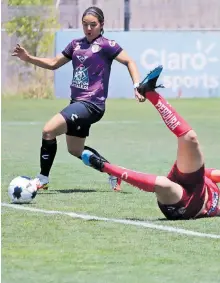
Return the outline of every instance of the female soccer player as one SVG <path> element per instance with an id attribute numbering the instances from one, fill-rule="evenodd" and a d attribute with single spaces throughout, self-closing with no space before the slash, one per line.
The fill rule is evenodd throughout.
<path id="1" fill-rule="evenodd" d="M 103 160 L 88 150 L 83 150 L 82 158 L 85 164 L 93 167 L 103 172 L 114 175 L 146 192 L 155 192 L 158 203 L 160 209 L 167 219 L 173 220 L 186 219 L 205 217 L 220 216 L 220 204 L 219 200 L 220 190 L 217 185 L 220 181 L 220 170 L 212 169 L 205 169 L 204 162 L 204 158 L 195 132 L 190 126 L 174 109 L 159 93 L 155 91 L 156 86 L 156 82 L 162 70 L 162 66 L 153 70 L 140 85 L 138 91 L 154 105 L 167 127 L 177 138 L 178 146 L 177 155 L 177 159 L 170 172 L 167 177 L 163 176 L 158 176 L 134 171 L 104 162 Z"/>
<path id="2" fill-rule="evenodd" d="M 57 144 L 56 137 L 63 134 L 66 134 L 67 147 L 70 154 L 79 158 L 84 148 L 89 149 L 101 157 L 98 152 L 91 148 L 84 146 L 86 138 L 89 134 L 89 130 L 92 124 L 96 123 L 103 117 L 105 110 L 105 103 L 108 93 L 108 88 L 111 65 L 114 59 L 123 64 L 127 67 L 134 85 L 134 93 L 136 98 L 140 103 L 146 99 L 138 93 L 137 88 L 139 84 L 139 74 L 135 63 L 117 43 L 113 40 L 109 40 L 102 36 L 104 32 L 104 16 L 102 10 L 96 7 L 90 7 L 84 11 L 82 18 L 82 24 L 85 37 L 79 39 L 75 39 L 69 43 L 62 53 L 53 58 L 40 58 L 32 56 L 21 46 L 17 45 L 13 52 L 12 56 L 16 56 L 22 60 L 43 68 L 53 70 L 57 69 L 72 60 L 73 70 L 73 77 L 71 85 L 71 99 L 70 104 L 46 123 L 43 129 L 42 142 L 40 153 L 40 165 L 41 169 L 40 173 L 35 180 L 39 189 L 47 189 L 49 181 L 49 175 L 57 150 Z M 120 179 L 110 175 L 109 181 L 113 190 L 120 190 Z M 108 161 L 102 157 L 106 162 Z"/>

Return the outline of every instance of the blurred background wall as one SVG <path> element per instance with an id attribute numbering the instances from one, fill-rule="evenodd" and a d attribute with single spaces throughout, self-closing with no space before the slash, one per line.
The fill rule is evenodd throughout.
<path id="1" fill-rule="evenodd" d="M 53 5 L 57 7 L 58 18 L 61 30 L 81 29 L 81 17 L 85 9 L 92 5 L 96 5 L 103 9 L 105 16 L 105 30 L 115 31 L 132 30 L 163 30 L 161 31 L 176 30 L 201 31 L 220 31 L 220 0 L 129 0 L 60 0 L 56 0 Z M 15 35 L 8 37 L 3 24 L 17 15 L 32 15 L 46 13 L 48 7 L 24 6 L 9 6 L 7 0 L 2 1 L 1 11 L 2 19 L 2 29 L 1 34 L 2 45 L 1 49 L 2 69 L 2 90 L 11 84 L 11 78 L 16 76 L 19 67 L 11 63 L 11 59 L 10 52 L 18 40 Z M 216 40 L 220 41 L 219 33 L 216 33 Z"/>

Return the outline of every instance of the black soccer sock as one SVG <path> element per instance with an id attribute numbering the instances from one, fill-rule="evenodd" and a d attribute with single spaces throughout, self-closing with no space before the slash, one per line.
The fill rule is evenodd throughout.
<path id="1" fill-rule="evenodd" d="M 90 147 L 86 146 L 84 146 L 84 150 L 88 150 L 95 154 L 96 155 L 100 158 L 103 159 L 101 160 L 107 163 L 111 163 L 107 160 L 94 149 Z M 79 157 L 78 158 L 82 160 L 81 156 Z M 91 167 L 95 169 L 97 168 Z"/>
<path id="2" fill-rule="evenodd" d="M 40 165 L 41 169 L 40 174 L 44 175 L 45 176 L 49 176 L 49 173 L 51 168 L 56 154 L 57 148 L 57 144 L 56 137 L 55 139 L 49 140 L 42 139 L 42 144 L 40 152 Z"/>
<path id="3" fill-rule="evenodd" d="M 94 149 L 90 147 L 86 146 L 84 146 L 84 150 L 89 150 L 90 151 L 99 157 L 105 162 L 109 163 L 109 161 L 108 161 Z M 81 160 L 82 160 L 81 156 L 77 157 Z"/>
<path id="4" fill-rule="evenodd" d="M 88 150 L 92 152 L 99 157 L 105 162 L 109 163 L 109 161 L 108 161 L 94 149 L 90 147 L 86 146 L 84 146 L 84 150 Z"/>

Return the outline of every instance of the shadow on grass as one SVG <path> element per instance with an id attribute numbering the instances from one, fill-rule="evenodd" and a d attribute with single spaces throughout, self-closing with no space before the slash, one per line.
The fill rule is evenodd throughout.
<path id="1" fill-rule="evenodd" d="M 186 222 L 192 221 L 199 220 L 199 218 L 197 219 L 183 219 L 173 220 L 165 218 L 153 218 L 155 219 L 151 218 L 147 219 L 133 218 L 126 218 L 126 220 L 136 221 L 145 222 L 154 222 L 158 221 L 163 222 L 163 221 L 168 222 L 181 222 L 188 221 Z M 207 221 L 207 218 L 206 219 Z"/>
<path id="2" fill-rule="evenodd" d="M 64 194 L 79 193 L 93 193 L 98 192 L 94 189 L 67 189 L 61 190 L 61 189 L 59 190 L 54 189 L 50 190 L 43 190 L 38 192 L 38 194 L 42 194 L 40 193 L 47 194 L 56 194 L 60 193 Z"/>
<path id="3" fill-rule="evenodd" d="M 171 221 L 165 218 L 150 218 L 146 219 L 136 218 L 126 218 L 126 220 L 136 221 L 145 222 L 152 222 L 156 221 L 154 222 L 159 221 Z"/>
<path id="4" fill-rule="evenodd" d="M 130 192 L 122 192 L 124 191 L 116 192 L 111 191 L 113 190 L 108 190 L 102 191 L 104 190 L 87 189 L 69 189 L 61 190 L 53 189 L 51 190 L 42 190 L 37 193 L 40 194 L 56 194 L 60 193 L 63 194 L 80 193 L 111 193 L 128 194 L 133 194 Z"/>

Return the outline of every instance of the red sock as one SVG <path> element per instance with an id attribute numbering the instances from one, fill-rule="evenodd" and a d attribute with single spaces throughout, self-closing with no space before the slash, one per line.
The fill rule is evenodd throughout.
<path id="1" fill-rule="evenodd" d="M 134 171 L 121 167 L 107 163 L 105 163 L 103 168 L 102 171 L 117 177 L 134 186 L 137 187 L 142 190 L 150 192 L 154 192 L 155 182 L 157 176 Z"/>
<path id="2" fill-rule="evenodd" d="M 192 129 L 189 125 L 163 97 L 155 91 L 151 91 L 146 93 L 146 97 L 155 107 L 160 114 L 167 127 L 178 137 L 182 136 L 188 132 Z"/>

